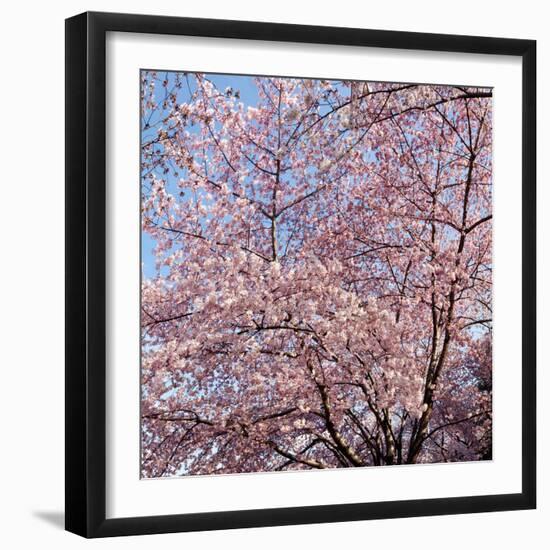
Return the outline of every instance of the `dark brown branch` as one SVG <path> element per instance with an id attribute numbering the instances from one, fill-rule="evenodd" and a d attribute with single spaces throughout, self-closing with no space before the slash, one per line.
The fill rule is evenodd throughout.
<path id="1" fill-rule="evenodd" d="M 281 448 L 273 441 L 269 441 L 268 443 L 277 453 L 286 458 L 294 462 L 303 464 L 315 469 L 326 469 L 327 467 L 324 463 L 314 460 L 300 457 L 292 453 Z"/>
<path id="2" fill-rule="evenodd" d="M 489 414 L 487 411 L 482 411 L 482 412 L 468 416 L 459 420 L 449 422 L 439 426 L 430 431 L 423 439 L 423 441 L 433 436 L 437 432 L 447 427 L 455 425 Z"/>
<path id="3" fill-rule="evenodd" d="M 492 219 L 492 215 L 489 215 L 477 221 L 467 228 L 465 231 L 466 234 L 470 233 L 470 232 L 480 225 Z"/>

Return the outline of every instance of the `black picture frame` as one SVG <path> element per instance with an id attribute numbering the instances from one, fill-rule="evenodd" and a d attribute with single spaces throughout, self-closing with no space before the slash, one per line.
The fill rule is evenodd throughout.
<path id="1" fill-rule="evenodd" d="M 528 40 L 448 35 L 204 19 L 88 12 L 66 19 L 66 456 L 66 530 L 85 537 L 99 537 L 268 526 L 512 510 L 531 509 L 536 507 L 536 220 L 536 41 Z M 347 504 L 106 519 L 106 412 L 106 333 L 106 204 L 105 145 L 106 35 L 109 31 L 277 41 L 503 55 L 520 57 L 522 62 L 522 373 L 522 492 L 507 494 L 352 504 Z"/>

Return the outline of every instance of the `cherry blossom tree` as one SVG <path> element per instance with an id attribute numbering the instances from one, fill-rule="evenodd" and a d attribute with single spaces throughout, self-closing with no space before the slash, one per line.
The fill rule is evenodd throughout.
<path id="1" fill-rule="evenodd" d="M 490 459 L 492 455 L 491 312 L 492 90 L 453 86 L 233 76 L 229 87 L 213 74 L 141 72 L 142 174 L 142 231 L 147 243 L 154 242 L 155 274 L 142 277 L 142 473 L 143 477 L 352 467 Z"/>

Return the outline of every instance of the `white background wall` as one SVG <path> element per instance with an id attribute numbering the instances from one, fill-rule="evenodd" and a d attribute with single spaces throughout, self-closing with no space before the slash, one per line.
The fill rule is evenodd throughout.
<path id="1" fill-rule="evenodd" d="M 207 0 L 191 3 L 158 0 L 153 3 L 140 0 L 28 2 L 12 0 L 3 4 L 0 58 L 0 153 L 2 160 L 0 175 L 0 335 L 0 542 L 6 548 L 79 548 L 83 547 L 142 548 L 179 545 L 188 548 L 335 548 L 346 547 L 468 549 L 545 548 L 550 538 L 550 485 L 548 472 L 550 406 L 542 401 L 550 379 L 544 368 L 550 357 L 545 341 L 550 335 L 542 314 L 550 306 L 549 293 L 543 282 L 550 269 L 550 250 L 546 244 L 550 229 L 550 194 L 546 185 L 550 172 L 545 162 L 550 142 L 545 127 L 550 121 L 547 97 L 550 84 L 550 53 L 549 18 L 543 2 L 535 0 L 493 2 L 473 0 L 411 2 L 404 0 L 374 3 L 361 0 L 344 2 L 281 0 L 270 3 L 259 0 Z M 127 12 L 374 28 L 538 39 L 539 215 L 539 363 L 539 510 L 531 511 L 231 531 L 85 541 L 63 531 L 63 481 L 64 249 L 63 135 L 64 131 L 64 18 L 86 10 Z"/>

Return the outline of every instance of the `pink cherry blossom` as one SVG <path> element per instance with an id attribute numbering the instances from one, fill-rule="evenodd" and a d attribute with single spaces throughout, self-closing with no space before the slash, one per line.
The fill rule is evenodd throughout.
<path id="1" fill-rule="evenodd" d="M 154 242 L 154 270 L 144 273 L 142 288 L 142 477 L 355 467 L 490 459 L 492 455 L 492 331 L 491 322 L 492 90 L 471 87 L 257 77 L 224 77 L 202 74 L 141 72 L 142 165 L 142 227 L 145 243 Z"/>

